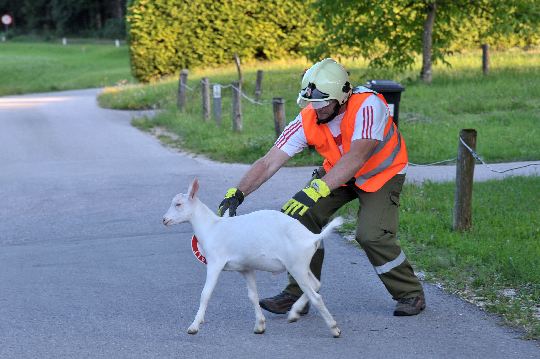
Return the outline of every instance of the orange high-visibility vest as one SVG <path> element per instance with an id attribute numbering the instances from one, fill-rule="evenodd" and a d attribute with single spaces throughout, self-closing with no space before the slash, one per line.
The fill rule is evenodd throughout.
<path id="1" fill-rule="evenodd" d="M 389 116 L 384 131 L 384 138 L 378 144 L 369 158 L 354 176 L 356 180 L 355 185 L 366 192 L 374 192 L 378 190 L 389 180 L 403 169 L 408 164 L 408 157 L 405 142 L 393 121 L 393 117 Z M 314 146 L 317 151 L 324 159 L 323 166 L 327 172 L 340 160 L 342 156 L 330 130 L 327 125 L 317 125 L 316 111 L 309 105 L 301 111 L 302 124 L 308 144 Z M 350 149 L 352 136 L 354 131 L 357 114 L 366 98 L 376 93 L 370 92 L 352 93 L 348 101 L 345 113 L 340 126 L 342 138 L 343 154 L 347 153 Z M 383 102 L 387 105 L 386 101 L 382 95 L 376 94 Z"/>

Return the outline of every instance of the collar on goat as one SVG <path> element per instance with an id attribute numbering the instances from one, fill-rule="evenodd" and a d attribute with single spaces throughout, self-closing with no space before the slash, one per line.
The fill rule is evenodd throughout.
<path id="1" fill-rule="evenodd" d="M 191 245 L 192 251 L 195 256 L 201 263 L 206 264 L 207 264 L 206 258 L 203 256 L 199 249 L 197 237 L 194 235 L 192 236 Z"/>

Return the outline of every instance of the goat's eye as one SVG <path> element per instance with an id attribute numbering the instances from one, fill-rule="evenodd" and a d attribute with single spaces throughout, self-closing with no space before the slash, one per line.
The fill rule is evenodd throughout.
<path id="1" fill-rule="evenodd" d="M 177 208 L 181 206 L 181 205 L 182 204 L 178 203 L 175 205 Z"/>

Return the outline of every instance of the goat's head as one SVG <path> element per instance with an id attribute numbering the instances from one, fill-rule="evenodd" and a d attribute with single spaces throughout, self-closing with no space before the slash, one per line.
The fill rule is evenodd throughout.
<path id="1" fill-rule="evenodd" d="M 173 225 L 185 222 L 190 220 L 193 214 L 194 207 L 195 201 L 195 196 L 200 186 L 196 177 L 191 183 L 188 188 L 188 194 L 177 194 L 173 199 L 170 207 L 166 213 L 163 218 L 163 224 L 167 226 Z"/>

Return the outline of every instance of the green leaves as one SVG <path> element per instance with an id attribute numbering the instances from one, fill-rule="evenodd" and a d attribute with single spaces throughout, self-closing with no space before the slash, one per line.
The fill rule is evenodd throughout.
<path id="1" fill-rule="evenodd" d="M 313 21 L 315 10 L 310 7 L 312 0 L 301 2 L 292 2 L 284 0 L 271 0 L 263 2 L 256 2 L 245 0 L 218 2 L 210 0 L 196 0 L 189 2 L 177 0 L 134 0 L 128 10 L 128 17 L 132 66 L 133 73 L 140 81 L 149 81 L 176 73 L 182 68 L 188 68 L 199 65 L 217 65 L 231 62 L 235 52 L 244 60 L 254 59 L 276 59 L 293 56 L 300 56 L 304 48 L 319 40 L 321 29 Z"/>
<path id="2" fill-rule="evenodd" d="M 391 67 L 397 69 L 407 69 L 413 66 L 418 55 L 422 54 L 423 44 L 422 37 L 429 4 L 433 3 L 437 4 L 432 40 L 431 58 L 434 63 L 439 62 L 445 63 L 445 57 L 454 51 L 472 47 L 477 48 L 484 42 L 497 47 L 525 46 L 539 43 L 540 5 L 536 0 L 519 0 L 515 1 L 493 0 L 470 1 L 466 0 L 444 1 L 425 0 L 421 1 L 397 0 L 392 2 L 381 0 L 362 1 L 332 0 L 319 0 L 314 3 L 318 10 L 318 21 L 323 24 L 326 34 L 325 41 L 321 42 L 308 53 L 312 60 L 334 55 L 349 56 L 361 56 L 370 60 L 370 65 L 378 67 Z"/>

